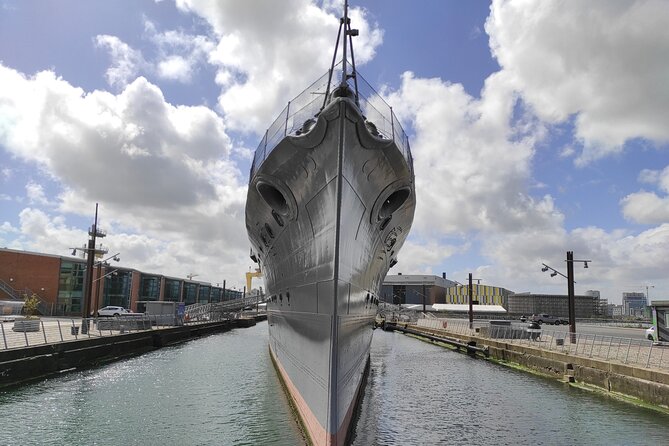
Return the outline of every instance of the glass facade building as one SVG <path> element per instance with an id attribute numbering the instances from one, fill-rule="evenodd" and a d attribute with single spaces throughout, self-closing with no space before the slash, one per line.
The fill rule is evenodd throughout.
<path id="1" fill-rule="evenodd" d="M 85 267 L 83 263 L 67 261 L 63 260 L 60 265 L 58 293 L 56 309 L 56 314 L 69 314 L 82 312 L 83 290 Z"/>
<path id="2" fill-rule="evenodd" d="M 184 283 L 183 288 L 184 286 L 184 301 L 186 305 L 188 305 L 196 303 L 197 298 L 198 284 L 194 283 Z"/>
<path id="3" fill-rule="evenodd" d="M 103 295 L 99 305 L 100 308 L 106 306 L 120 306 L 126 308 L 130 307 L 131 296 L 130 296 L 132 280 L 132 271 L 116 270 L 116 272 L 104 278 Z"/>
<path id="4" fill-rule="evenodd" d="M 166 301 L 179 302 L 181 299 L 181 281 L 177 279 L 165 279 L 165 284 L 163 300 Z"/>
<path id="5" fill-rule="evenodd" d="M 141 274 L 139 300 L 144 301 L 155 301 L 159 300 L 160 296 L 160 287 L 161 277 L 153 275 L 147 275 Z"/>
<path id="6" fill-rule="evenodd" d="M 199 288 L 198 298 L 198 302 L 201 304 L 205 304 L 210 302 L 210 296 L 211 286 L 201 285 Z"/>
<path id="7" fill-rule="evenodd" d="M 212 287 L 210 300 L 212 303 L 216 303 L 221 302 L 222 290 L 221 288 L 216 287 Z"/>

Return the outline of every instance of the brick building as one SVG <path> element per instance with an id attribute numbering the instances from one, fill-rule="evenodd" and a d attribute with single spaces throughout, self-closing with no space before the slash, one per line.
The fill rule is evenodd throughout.
<path id="1" fill-rule="evenodd" d="M 25 295 L 38 295 L 40 302 L 39 311 L 44 315 L 72 315 L 81 316 L 82 312 L 84 281 L 86 270 L 86 260 L 75 257 L 68 257 L 7 249 L 0 249 L 0 300 L 20 300 Z M 183 302 L 187 304 L 218 302 L 242 297 L 242 292 L 223 288 L 209 283 L 147 273 L 134 269 L 102 264 L 98 262 L 93 271 L 93 286 L 90 308 L 99 308 L 109 305 L 121 306 L 138 311 L 137 302 L 150 301 L 168 301 Z"/>

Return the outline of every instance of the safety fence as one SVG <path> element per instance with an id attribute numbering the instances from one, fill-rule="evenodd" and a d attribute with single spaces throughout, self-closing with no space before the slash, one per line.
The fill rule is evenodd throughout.
<path id="1" fill-rule="evenodd" d="M 7 319 L 0 322 L 0 350 L 16 348 L 22 348 L 39 345 L 91 338 L 98 338 L 142 331 L 166 328 L 183 325 L 194 325 L 240 318 L 241 312 L 231 312 L 213 311 L 206 314 L 201 314 L 197 318 L 189 320 L 171 315 L 158 315 L 142 314 L 103 318 L 77 319 L 54 318 L 42 319 Z"/>
<path id="2" fill-rule="evenodd" d="M 251 179 L 276 146 L 288 135 L 300 135 L 308 132 L 328 102 L 328 96 L 339 83 L 336 73 L 341 72 L 341 62 L 334 67 L 333 74 L 329 71 L 323 75 L 297 96 L 290 101 L 266 131 L 256 150 L 251 166 L 250 177 Z M 357 101 L 361 112 L 369 124 L 375 129 L 378 138 L 393 140 L 411 168 L 413 168 L 413 161 L 408 138 L 392 109 L 374 89 L 360 74 L 356 73 L 358 93 Z M 347 82 L 351 87 L 352 81 L 347 78 Z"/>
<path id="3" fill-rule="evenodd" d="M 526 345 L 551 351 L 555 351 L 576 356 L 600 359 L 649 368 L 669 369 L 669 345 L 646 340 L 595 334 L 575 333 L 570 333 L 558 330 L 528 328 L 527 324 L 505 325 L 496 326 L 492 325 L 472 329 L 467 320 L 425 319 L 418 319 L 417 326 L 437 331 L 462 335 L 479 337 L 485 339 L 502 339 L 508 343 Z"/>

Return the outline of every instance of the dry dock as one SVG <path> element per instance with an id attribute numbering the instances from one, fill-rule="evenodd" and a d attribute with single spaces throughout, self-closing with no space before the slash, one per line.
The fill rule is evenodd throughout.
<path id="1" fill-rule="evenodd" d="M 550 349 L 557 342 L 553 340 L 507 339 L 494 339 L 485 337 L 475 331 L 464 333 L 431 323 L 438 328 L 402 323 L 389 327 L 449 346 L 461 351 L 512 366 L 518 366 L 538 374 L 578 385 L 593 387 L 616 397 L 645 405 L 669 413 L 669 369 L 662 368 L 662 363 L 650 362 L 653 345 L 650 351 L 636 352 L 637 356 L 641 355 L 644 360 L 637 363 L 626 363 L 622 360 L 612 358 L 623 358 L 629 354 L 629 346 L 604 345 L 603 348 L 608 348 L 607 359 L 597 358 L 593 353 L 595 347 L 594 343 L 585 346 L 582 353 L 577 349 L 569 348 L 570 339 L 563 339 L 567 347 L 560 343 L 560 348 Z M 655 349 L 667 349 L 665 361 L 669 360 L 669 347 L 656 346 Z M 660 350 L 661 358 L 666 354 Z M 612 351 L 619 348 L 622 352 Z"/>
<path id="2" fill-rule="evenodd" d="M 95 366 L 113 361 L 204 336 L 237 328 L 250 327 L 267 316 L 262 315 L 254 317 L 224 320 L 173 327 L 152 328 L 128 333 L 117 332 L 103 336 L 89 335 L 63 336 L 63 341 L 0 350 L 0 388 L 86 367 Z"/>

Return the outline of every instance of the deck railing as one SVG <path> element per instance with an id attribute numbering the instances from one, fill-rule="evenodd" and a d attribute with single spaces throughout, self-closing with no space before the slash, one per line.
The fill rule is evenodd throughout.
<path id="1" fill-rule="evenodd" d="M 301 129 L 307 120 L 316 118 L 326 103 L 326 93 L 328 84 L 329 72 L 327 72 L 287 104 L 275 120 L 266 131 L 256 150 L 249 177 L 252 178 L 265 160 L 282 139 L 289 135 L 295 135 L 297 131 Z M 413 162 L 408 138 L 392 109 L 358 72 L 357 77 L 360 109 L 365 119 L 375 125 L 381 137 L 393 140 L 407 161 L 411 169 L 413 169 Z M 330 91 L 338 84 L 333 75 Z M 340 63 L 335 68 L 335 73 L 340 72 Z M 353 87 L 352 81 L 348 80 L 349 85 Z"/>

